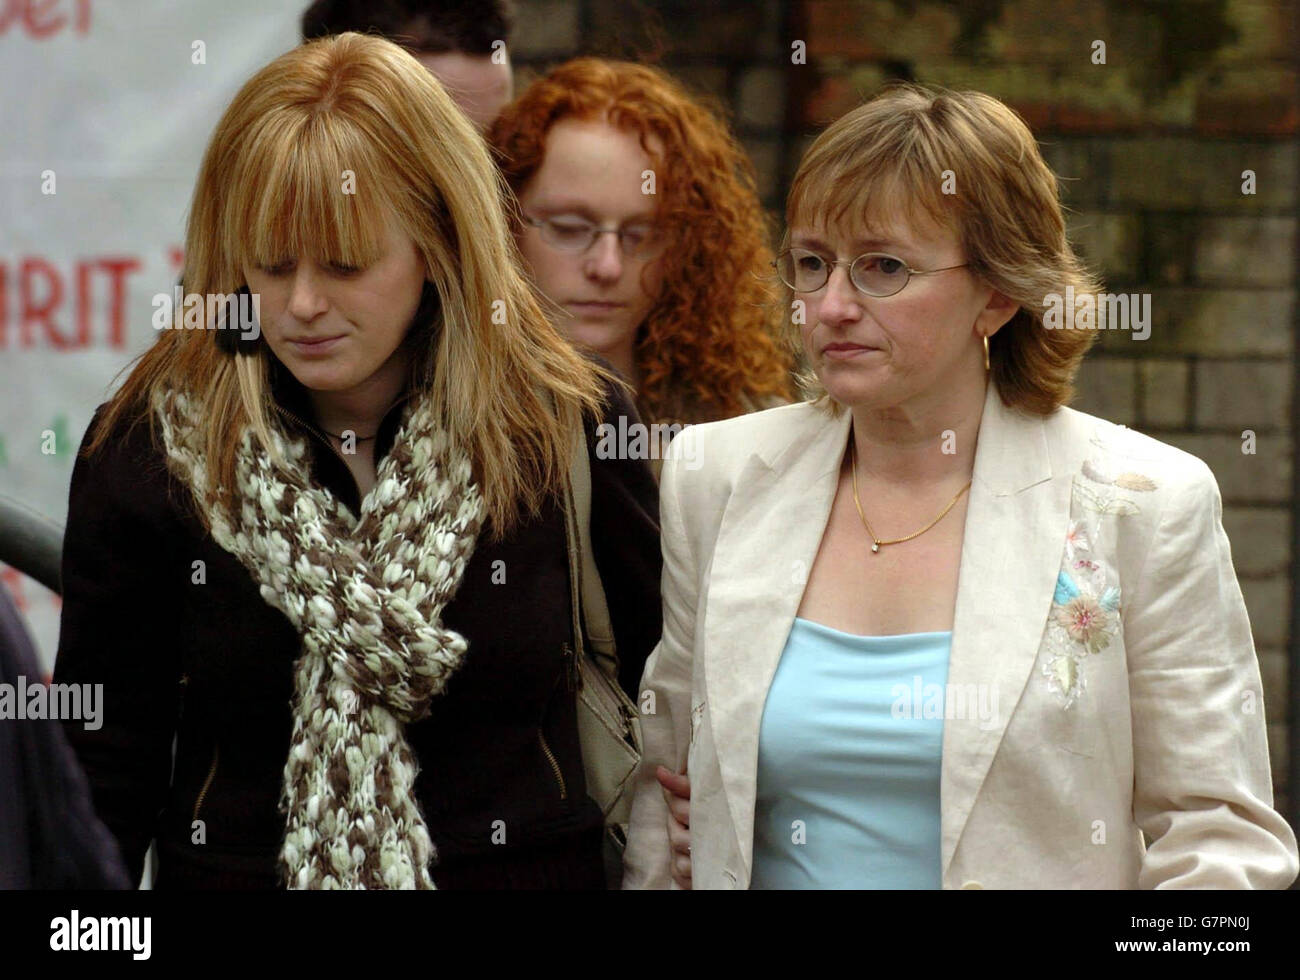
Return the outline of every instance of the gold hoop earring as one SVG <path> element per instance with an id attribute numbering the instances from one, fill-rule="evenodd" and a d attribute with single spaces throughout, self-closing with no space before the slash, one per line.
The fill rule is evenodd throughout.
<path id="1" fill-rule="evenodd" d="M 984 365 L 987 373 L 990 369 L 989 342 L 988 335 L 983 335 L 984 359 Z"/>

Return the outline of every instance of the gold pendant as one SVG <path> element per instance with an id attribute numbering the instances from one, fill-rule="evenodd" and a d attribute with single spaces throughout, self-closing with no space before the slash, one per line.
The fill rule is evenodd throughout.
<path id="1" fill-rule="evenodd" d="M 876 554 L 879 550 L 879 542 L 873 542 L 872 548 L 872 552 Z"/>

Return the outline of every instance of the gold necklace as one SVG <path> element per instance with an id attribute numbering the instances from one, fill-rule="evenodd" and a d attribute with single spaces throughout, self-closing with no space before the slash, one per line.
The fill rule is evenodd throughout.
<path id="1" fill-rule="evenodd" d="M 853 482 L 853 493 L 854 501 L 863 524 L 873 542 L 872 547 L 872 553 L 878 553 L 881 546 L 903 542 L 913 539 L 936 525 L 952 508 L 960 497 L 971 486 L 973 481 L 969 481 L 935 519 L 919 531 L 905 537 L 886 541 L 876 538 L 864 514 L 859 499 L 856 460 L 856 449 L 854 437 L 850 434 L 850 441 Z"/>

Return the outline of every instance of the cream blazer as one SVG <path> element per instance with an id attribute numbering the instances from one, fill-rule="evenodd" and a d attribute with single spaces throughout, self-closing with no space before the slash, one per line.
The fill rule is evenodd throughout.
<path id="1" fill-rule="evenodd" d="M 940 785 L 943 888 L 1286 888 L 1300 867 L 1295 834 L 1273 807 L 1261 681 L 1248 618 L 1223 529 L 1219 488 L 1207 465 L 1187 452 L 1067 407 L 1043 419 L 1007 409 L 989 383 L 980 426 L 960 562 L 948 679 L 949 691 L 981 691 L 998 710 L 983 720 L 959 709 L 945 714 Z M 637 780 L 625 859 L 624 888 L 671 887 L 666 809 L 653 767 L 690 768 L 693 887 L 747 889 L 751 874 L 759 728 L 765 700 L 827 522 L 850 429 L 850 411 L 833 418 L 808 402 L 685 429 L 671 445 L 661 479 L 663 635 L 647 663 L 642 683 L 644 763 Z"/>

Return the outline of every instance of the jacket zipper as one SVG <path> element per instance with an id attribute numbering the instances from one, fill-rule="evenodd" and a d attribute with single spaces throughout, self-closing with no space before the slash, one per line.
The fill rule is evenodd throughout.
<path id="1" fill-rule="evenodd" d="M 542 720 L 537 729 L 538 739 L 544 754 L 552 770 L 559 788 L 561 800 L 567 800 L 567 788 L 559 763 L 546 741 L 542 726 L 549 711 L 550 700 L 554 699 L 554 686 L 558 686 L 560 679 L 556 678 L 551 695 L 543 712 Z M 574 691 L 581 680 L 576 658 L 571 645 L 566 641 L 562 646 L 562 655 L 565 687 L 569 691 Z"/>
<path id="2" fill-rule="evenodd" d="M 561 800 L 567 799 L 567 791 L 565 782 L 559 764 L 546 741 L 541 728 L 537 729 L 539 742 L 547 760 L 552 769 L 560 790 L 560 796 Z"/>
<path id="3" fill-rule="evenodd" d="M 562 647 L 562 652 L 565 668 L 566 686 L 568 691 L 576 691 L 582 689 L 582 678 L 576 653 L 571 643 L 565 642 Z"/>
<path id="4" fill-rule="evenodd" d="M 277 404 L 273 406 L 276 411 L 296 422 L 308 432 L 313 435 L 323 444 L 338 458 L 347 466 L 347 461 L 342 455 L 321 432 L 294 413 Z"/>
<path id="5" fill-rule="evenodd" d="M 198 821 L 201 807 L 213 781 L 217 768 L 219 756 L 219 744 L 214 743 L 214 748 L 211 766 L 204 783 L 200 790 L 196 800 L 193 812 L 193 821 Z"/>

